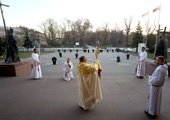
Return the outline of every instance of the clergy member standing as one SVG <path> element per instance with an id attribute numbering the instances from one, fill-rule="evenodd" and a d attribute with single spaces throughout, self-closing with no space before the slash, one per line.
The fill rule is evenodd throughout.
<path id="1" fill-rule="evenodd" d="M 73 67 L 74 67 L 72 61 L 71 63 L 70 58 L 67 58 L 67 61 L 64 62 L 63 67 L 64 74 L 63 77 L 64 80 L 69 81 L 73 79 L 73 71 L 72 73 Z"/>
<path id="2" fill-rule="evenodd" d="M 39 56 L 37 52 L 37 51 L 36 47 L 33 51 L 31 58 L 32 56 L 32 62 L 31 60 L 32 66 L 32 78 L 34 79 L 38 79 L 42 77 L 42 75 L 40 63 Z"/>
<path id="3" fill-rule="evenodd" d="M 100 73 L 102 69 L 101 68 L 100 63 L 98 59 L 94 60 L 96 61 L 90 64 L 87 64 L 87 60 L 85 56 L 81 56 L 77 65 L 78 77 L 78 90 L 79 106 L 81 107 L 85 110 L 89 110 L 93 108 L 95 103 L 99 102 L 102 98 L 100 83 Z"/>
<path id="4" fill-rule="evenodd" d="M 145 47 L 142 47 L 141 50 L 140 54 L 138 55 L 138 59 L 137 72 L 136 74 L 138 78 L 143 79 L 145 75 L 145 61 L 147 57 L 147 52 L 145 51 Z"/>
<path id="5" fill-rule="evenodd" d="M 162 86 L 164 85 L 164 81 L 168 78 L 168 68 L 164 63 L 165 61 L 163 56 L 158 56 L 156 59 L 156 63 L 158 66 L 153 73 L 152 76 L 147 75 L 148 77 L 149 91 L 147 107 L 145 113 L 150 117 L 157 117 L 155 116 L 159 115 L 161 107 L 162 91 Z"/>

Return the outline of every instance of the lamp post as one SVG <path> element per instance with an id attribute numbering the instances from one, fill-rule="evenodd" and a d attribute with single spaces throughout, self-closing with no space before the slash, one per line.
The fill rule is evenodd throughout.
<path id="1" fill-rule="evenodd" d="M 40 57 L 41 47 L 39 35 L 39 33 L 36 34 L 38 34 L 37 37 L 37 41 L 39 45 L 39 55 Z"/>
<path id="2" fill-rule="evenodd" d="M 39 56 L 40 54 L 40 41 L 38 32 L 35 32 L 35 36 L 33 46 L 34 44 L 34 48 L 39 48 Z"/>
<path id="3" fill-rule="evenodd" d="M 126 39 L 126 47 L 128 47 L 128 43 L 129 35 L 129 31 L 130 31 L 128 27 L 127 31 L 126 36 L 127 34 Z"/>

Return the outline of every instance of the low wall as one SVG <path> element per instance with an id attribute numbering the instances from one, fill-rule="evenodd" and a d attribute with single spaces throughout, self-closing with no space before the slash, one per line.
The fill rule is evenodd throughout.
<path id="1" fill-rule="evenodd" d="M 153 75 L 152 74 L 156 68 L 158 66 L 154 63 L 153 63 L 146 61 L 145 64 L 145 74 L 149 75 Z M 170 65 L 168 65 L 168 76 L 170 76 Z"/>
<path id="2" fill-rule="evenodd" d="M 9 64 L 1 63 L 0 64 L 0 76 L 31 76 L 31 65 L 30 61 L 26 61 L 24 62 L 10 63 Z"/>

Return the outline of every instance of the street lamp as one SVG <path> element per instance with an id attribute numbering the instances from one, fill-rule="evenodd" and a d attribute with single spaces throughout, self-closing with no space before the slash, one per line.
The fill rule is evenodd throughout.
<path id="1" fill-rule="evenodd" d="M 38 34 L 37 37 L 37 41 L 39 45 L 38 44 L 39 48 L 39 57 L 40 55 L 41 49 L 41 45 L 39 35 L 39 33 L 36 34 Z"/>
<path id="2" fill-rule="evenodd" d="M 128 27 L 126 33 L 127 34 L 126 39 L 126 47 L 128 47 L 128 41 L 130 29 Z"/>
<path id="3" fill-rule="evenodd" d="M 40 54 L 40 41 L 38 31 L 35 36 L 33 46 L 34 44 L 34 48 L 39 48 L 39 56 Z"/>

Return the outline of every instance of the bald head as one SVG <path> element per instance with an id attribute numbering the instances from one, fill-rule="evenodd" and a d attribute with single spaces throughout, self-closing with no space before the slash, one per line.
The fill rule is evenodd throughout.
<path id="1" fill-rule="evenodd" d="M 163 56 L 157 56 L 156 60 L 156 64 L 159 65 L 166 63 L 165 62 L 165 60 Z"/>
<path id="2" fill-rule="evenodd" d="M 68 64 L 70 62 L 70 58 L 68 56 L 67 61 Z"/>

